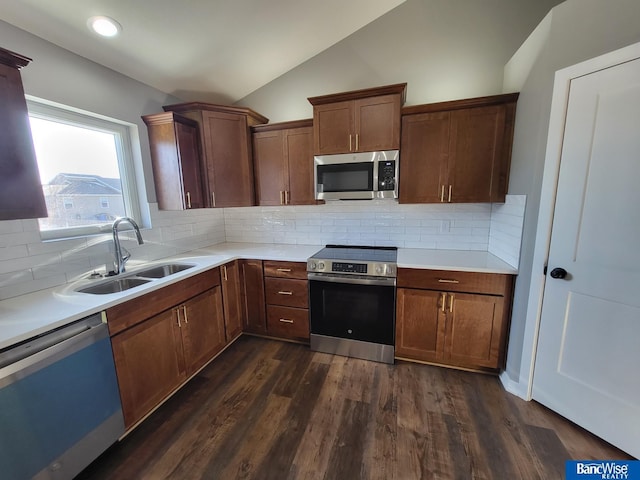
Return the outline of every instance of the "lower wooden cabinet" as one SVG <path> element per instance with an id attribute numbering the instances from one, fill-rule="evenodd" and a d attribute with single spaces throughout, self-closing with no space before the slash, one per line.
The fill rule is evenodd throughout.
<path id="1" fill-rule="evenodd" d="M 242 299 L 241 292 L 241 275 L 239 261 L 235 260 L 220 267 L 221 269 L 221 277 L 223 304 L 225 324 L 225 334 L 227 343 L 229 343 L 242 333 L 243 327 Z"/>
<path id="2" fill-rule="evenodd" d="M 263 267 L 263 262 L 260 260 L 242 260 L 240 264 L 241 268 L 243 319 L 243 327 L 246 332 L 258 334 L 266 334 L 267 329 L 266 324 L 265 297 Z"/>
<path id="3" fill-rule="evenodd" d="M 296 262 L 264 261 L 264 279 L 267 317 L 267 334 L 271 336 L 301 341 L 309 341 L 308 281 L 307 280 L 306 263 Z"/>
<path id="4" fill-rule="evenodd" d="M 398 280 L 396 331 L 396 357 L 477 370 L 497 371 L 504 367 L 513 281 L 510 275 L 458 272 L 399 269 Z M 446 285 L 447 290 L 438 290 L 423 287 L 438 288 Z"/>
<path id="5" fill-rule="evenodd" d="M 130 428 L 141 419 L 224 348 L 226 344 L 219 270 L 217 268 L 107 309 L 107 315 L 126 428 Z"/>
<path id="6" fill-rule="evenodd" d="M 178 328 L 174 310 L 169 310 L 150 318 L 144 322 L 112 338 L 112 345 L 126 428 L 130 427 L 150 411 L 187 378 L 182 345 L 181 334 Z"/>

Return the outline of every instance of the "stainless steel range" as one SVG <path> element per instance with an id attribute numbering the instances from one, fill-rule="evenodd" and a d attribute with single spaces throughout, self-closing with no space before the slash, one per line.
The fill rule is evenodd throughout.
<path id="1" fill-rule="evenodd" d="M 329 245 L 308 259 L 307 264 L 310 298 L 310 342 L 312 350 L 394 364 L 395 309 L 396 293 L 397 247 L 378 247 Z"/>

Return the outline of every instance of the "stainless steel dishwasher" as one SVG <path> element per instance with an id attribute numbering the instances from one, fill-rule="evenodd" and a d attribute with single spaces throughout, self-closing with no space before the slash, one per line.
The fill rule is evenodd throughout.
<path id="1" fill-rule="evenodd" d="M 38 479 L 67 480 L 73 478 L 118 439 L 124 432 L 124 423 L 109 334 L 101 313 L 86 318 L 0 351 L 0 477 L 9 480 Z"/>

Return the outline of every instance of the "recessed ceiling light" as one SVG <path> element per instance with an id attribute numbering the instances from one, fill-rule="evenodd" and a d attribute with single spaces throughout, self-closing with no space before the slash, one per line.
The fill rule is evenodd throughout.
<path id="1" fill-rule="evenodd" d="M 122 29 L 121 25 L 116 21 L 110 17 L 102 16 L 94 16 L 89 19 L 87 23 L 90 29 L 96 33 L 102 36 L 111 37 L 116 36 Z"/>

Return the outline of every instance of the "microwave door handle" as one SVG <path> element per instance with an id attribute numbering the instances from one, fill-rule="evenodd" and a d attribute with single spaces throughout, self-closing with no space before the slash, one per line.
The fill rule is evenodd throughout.
<path id="1" fill-rule="evenodd" d="M 378 177 L 379 171 L 378 173 L 378 168 L 379 162 L 374 160 L 373 165 L 373 179 L 372 192 L 374 192 L 374 197 L 376 192 L 379 190 Z"/>

